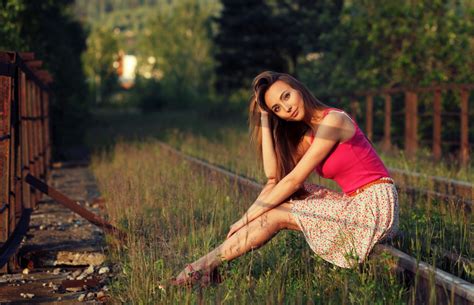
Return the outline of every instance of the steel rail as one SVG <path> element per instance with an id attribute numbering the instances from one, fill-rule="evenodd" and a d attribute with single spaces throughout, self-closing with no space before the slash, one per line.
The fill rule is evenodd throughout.
<path id="1" fill-rule="evenodd" d="M 404 170 L 393 168 L 389 168 L 389 172 L 395 178 L 400 181 L 400 180 L 405 181 L 411 178 L 421 179 L 425 179 L 433 183 L 434 190 L 441 188 L 462 198 L 466 198 L 472 201 L 474 194 L 474 184 L 464 181 L 438 176 L 421 174 L 421 173 Z"/>
<path id="2" fill-rule="evenodd" d="M 417 295 L 422 296 L 424 299 L 429 301 L 430 293 L 426 291 L 430 284 L 434 283 L 436 287 L 437 302 L 440 304 L 448 304 L 453 301 L 456 304 L 474 304 L 474 285 L 462 279 L 440 269 L 418 260 L 403 252 L 389 245 L 383 244 L 379 244 L 374 247 L 373 253 L 376 254 L 386 253 L 392 256 L 396 261 L 396 267 L 393 271 L 400 272 L 404 280 L 412 280 L 422 282 L 422 285 L 417 286 Z M 264 186 L 249 178 L 240 176 L 225 169 L 194 157 L 189 156 L 165 143 L 158 142 L 161 147 L 174 155 L 178 156 L 194 165 L 211 173 L 216 173 L 226 177 L 231 183 L 235 183 L 240 188 L 250 188 L 255 191 L 260 191 Z"/>

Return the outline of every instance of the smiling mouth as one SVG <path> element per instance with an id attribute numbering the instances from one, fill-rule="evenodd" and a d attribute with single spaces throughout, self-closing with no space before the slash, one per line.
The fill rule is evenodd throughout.
<path id="1" fill-rule="evenodd" d="M 298 113 L 298 109 L 296 109 L 290 117 L 293 118 L 295 118 Z"/>

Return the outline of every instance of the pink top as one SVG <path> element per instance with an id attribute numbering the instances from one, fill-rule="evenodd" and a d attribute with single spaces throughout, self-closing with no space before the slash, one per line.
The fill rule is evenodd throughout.
<path id="1" fill-rule="evenodd" d="M 390 177 L 389 173 L 373 147 L 354 121 L 351 119 L 356 130 L 353 136 L 348 141 L 337 143 L 328 155 L 315 169 L 320 176 L 324 178 L 335 180 L 345 194 L 350 193 L 368 183 L 383 177 Z M 323 118 L 331 111 L 336 111 L 344 113 L 343 111 L 335 108 L 329 108 L 324 111 Z M 311 142 L 313 142 L 314 134 L 312 136 Z"/>

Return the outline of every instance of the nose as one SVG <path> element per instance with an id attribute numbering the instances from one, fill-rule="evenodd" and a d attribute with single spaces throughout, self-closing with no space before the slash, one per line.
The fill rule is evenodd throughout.
<path id="1" fill-rule="evenodd" d="M 291 112 L 292 108 L 292 106 L 288 106 L 287 104 L 283 103 L 282 102 L 283 106 L 287 112 Z"/>

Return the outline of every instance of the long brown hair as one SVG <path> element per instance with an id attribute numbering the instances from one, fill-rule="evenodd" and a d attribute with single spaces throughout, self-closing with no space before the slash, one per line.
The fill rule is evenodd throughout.
<path id="1" fill-rule="evenodd" d="M 253 93 L 250 100 L 249 115 L 249 125 L 251 142 L 255 144 L 258 155 L 262 158 L 262 132 L 260 120 L 260 112 L 258 106 L 269 113 L 269 120 L 277 162 L 277 169 L 276 178 L 277 182 L 287 175 L 297 164 L 297 148 L 310 126 L 311 117 L 315 110 L 323 109 L 328 107 L 317 99 L 302 83 L 289 74 L 270 71 L 265 71 L 256 76 L 252 83 Z M 286 121 L 278 117 L 272 110 L 267 107 L 264 97 L 267 89 L 278 80 L 283 81 L 301 94 L 303 100 L 305 111 L 305 117 L 303 121 L 293 122 Z"/>

